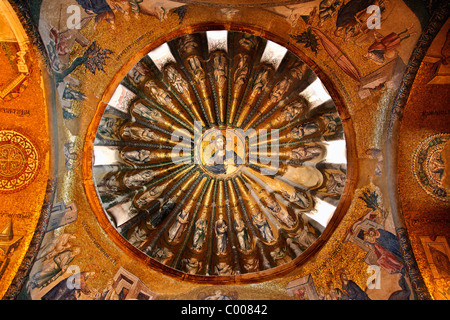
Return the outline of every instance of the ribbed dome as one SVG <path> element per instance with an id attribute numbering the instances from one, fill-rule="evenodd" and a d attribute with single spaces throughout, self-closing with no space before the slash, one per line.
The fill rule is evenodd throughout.
<path id="1" fill-rule="evenodd" d="M 166 43 L 147 54 L 130 70 L 111 98 L 100 122 L 94 144 L 93 172 L 98 193 L 106 215 L 112 224 L 129 243 L 159 263 L 188 274 L 215 276 L 229 276 L 268 270 L 294 260 L 319 238 L 332 216 L 344 189 L 346 177 L 346 147 L 343 129 L 335 104 L 314 72 L 296 56 L 278 44 L 246 33 L 225 31 L 208 31 L 181 36 Z"/>

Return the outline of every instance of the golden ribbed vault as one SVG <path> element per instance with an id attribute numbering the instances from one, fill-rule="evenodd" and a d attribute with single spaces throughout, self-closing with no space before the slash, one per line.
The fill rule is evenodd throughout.
<path id="1" fill-rule="evenodd" d="M 206 31 L 180 36 L 165 43 L 147 54 L 130 70 L 116 89 L 101 118 L 94 140 L 92 169 L 97 191 L 105 216 L 128 245 L 166 271 L 174 269 L 183 274 L 216 277 L 236 276 L 269 270 L 287 264 L 301 256 L 323 233 L 335 211 L 345 186 L 347 167 L 346 146 L 343 127 L 336 106 L 322 83 L 308 65 L 290 51 L 276 43 L 247 33 L 230 31 Z"/>

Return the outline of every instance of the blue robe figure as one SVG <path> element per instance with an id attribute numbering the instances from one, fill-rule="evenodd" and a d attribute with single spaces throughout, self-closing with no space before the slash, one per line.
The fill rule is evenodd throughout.
<path id="1" fill-rule="evenodd" d="M 389 300 L 409 300 L 409 298 L 411 294 L 411 290 L 408 285 L 404 276 L 402 275 L 400 279 L 399 280 L 399 285 L 401 288 L 401 290 L 396 291 L 392 293 L 388 299 Z"/>
<path id="2" fill-rule="evenodd" d="M 367 238 L 363 235 L 359 235 L 360 238 L 365 240 L 369 244 L 372 246 L 374 251 L 376 252 L 379 259 L 380 266 L 384 267 L 390 273 L 394 272 L 398 272 L 404 275 L 405 273 L 405 269 L 402 256 L 403 257 L 397 236 L 390 232 L 380 228 L 378 229 L 371 228 L 366 232 L 369 237 Z"/>
<path id="3" fill-rule="evenodd" d="M 396 258 L 400 258 L 402 257 L 401 248 L 400 248 L 398 240 L 396 236 L 390 232 L 386 231 L 382 229 L 377 229 L 380 235 L 381 236 L 377 238 L 376 242 L 381 246 L 392 253 L 398 257 Z"/>
<path id="4" fill-rule="evenodd" d="M 367 294 L 367 293 L 362 290 L 354 281 L 350 280 L 347 278 L 347 274 L 345 272 L 341 274 L 342 285 L 342 289 L 346 294 L 347 295 L 349 300 L 371 300 Z"/>
<path id="5" fill-rule="evenodd" d="M 73 275 L 66 279 L 62 280 L 54 287 L 43 296 L 42 296 L 41 300 L 77 300 L 82 293 L 87 295 L 91 292 L 87 286 L 86 281 L 92 272 L 82 272 L 77 274 Z"/>
<path id="6" fill-rule="evenodd" d="M 115 29 L 115 16 L 111 8 L 105 0 L 76 0 L 79 5 L 83 7 L 83 8 L 87 14 L 95 14 L 94 25 L 94 30 L 100 21 L 104 20 L 111 24 L 111 28 Z"/>
<path id="7" fill-rule="evenodd" d="M 109 6 L 106 0 L 76 0 L 79 5 L 89 14 L 98 14 L 109 11 L 113 11 L 112 10 Z"/>

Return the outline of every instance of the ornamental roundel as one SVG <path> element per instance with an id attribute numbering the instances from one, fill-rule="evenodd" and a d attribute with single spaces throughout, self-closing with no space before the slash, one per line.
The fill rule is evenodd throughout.
<path id="1" fill-rule="evenodd" d="M 444 146 L 448 146 L 450 138 L 450 133 L 440 133 L 428 137 L 420 143 L 414 155 L 413 162 L 413 167 L 415 178 L 424 191 L 436 199 L 444 201 L 450 201 L 450 190 L 449 186 L 443 183 L 443 180 L 448 163 L 444 163 L 449 160 L 444 158 Z"/>
<path id="2" fill-rule="evenodd" d="M 265 272 L 283 266 L 300 257 L 325 231 L 336 210 L 347 182 L 347 147 L 343 125 L 334 101 L 314 71 L 297 56 L 282 46 L 269 40 L 243 32 L 225 31 L 203 31 L 177 37 L 152 50 L 131 68 L 114 91 L 96 125 L 92 153 L 92 176 L 101 209 L 100 221 L 114 227 L 120 242 L 145 261 L 176 274 L 217 278 Z"/>
<path id="3" fill-rule="evenodd" d="M 10 130 L 0 130 L 0 193 L 4 193 L 15 192 L 27 186 L 34 178 L 38 169 L 39 160 L 37 150 L 31 141 L 25 136 L 18 132 Z"/>

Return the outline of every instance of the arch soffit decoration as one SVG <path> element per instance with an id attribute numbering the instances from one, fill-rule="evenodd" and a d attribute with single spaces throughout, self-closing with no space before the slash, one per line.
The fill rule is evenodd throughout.
<path id="1" fill-rule="evenodd" d="M 391 205 L 391 211 L 401 247 L 406 258 L 405 261 L 408 267 L 408 271 L 419 299 L 430 300 L 431 296 L 425 284 L 414 256 L 413 249 L 410 242 L 399 197 L 398 180 L 398 149 L 400 128 L 410 92 L 413 86 L 415 78 L 428 49 L 431 45 L 434 39 L 449 17 L 450 9 L 450 5 L 447 1 L 443 1 L 430 20 L 426 28 L 422 33 L 412 53 L 396 97 L 392 105 L 390 115 L 388 120 L 386 150 L 386 163 L 388 179 L 388 186 L 389 198 Z"/>

